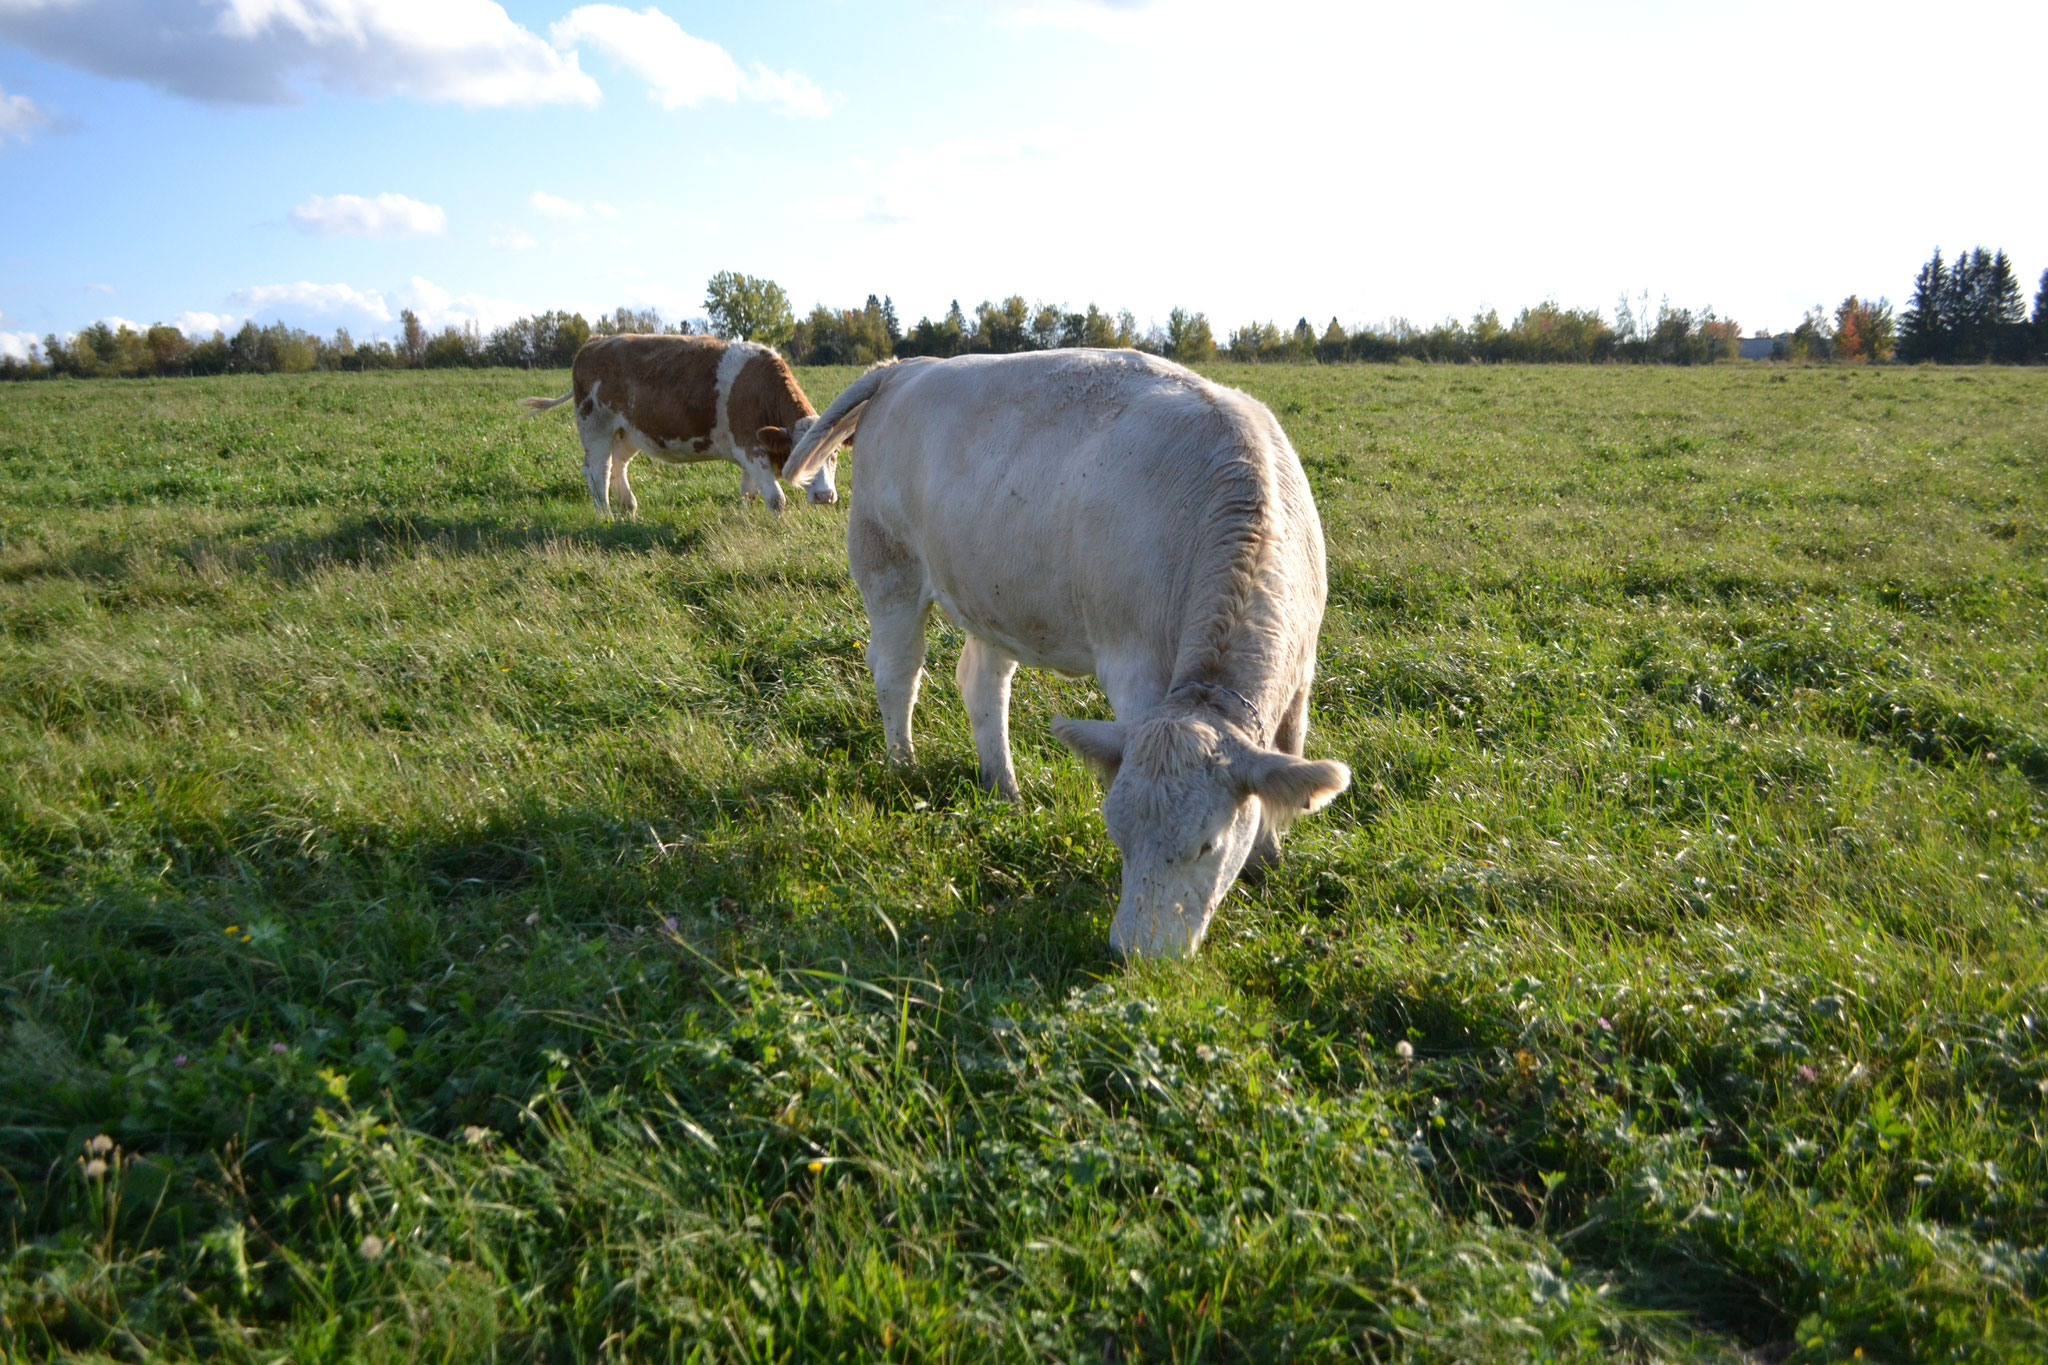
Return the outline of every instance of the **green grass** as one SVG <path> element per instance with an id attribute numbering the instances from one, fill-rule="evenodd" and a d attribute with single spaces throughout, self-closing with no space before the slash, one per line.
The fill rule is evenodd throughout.
<path id="1" fill-rule="evenodd" d="M 949 668 L 958 633 L 935 628 L 917 771 L 885 766 L 837 510 L 741 508 L 730 468 L 641 472 L 638 524 L 594 520 L 568 422 L 512 410 L 563 377 L 481 373 L 32 384 L 0 388 L 0 1358 L 247 1361 L 900 1360 L 2039 1360 L 2048 1350 L 2048 559 L 2048 372 L 1471 368 L 1218 369 L 1274 407 L 1308 466 L 1331 543 L 1331 590 L 1309 752 L 1353 765 L 1352 791 L 1296 830 L 1283 868 L 1229 898 L 1198 962 L 1129 969 L 1105 950 L 1118 870 L 1089 779 L 1047 733 L 1056 709 L 1105 714 L 1091 685 L 1023 675 L 1014 720 L 1022 807 L 983 797 Z M 853 372 L 804 374 L 822 404 Z"/>

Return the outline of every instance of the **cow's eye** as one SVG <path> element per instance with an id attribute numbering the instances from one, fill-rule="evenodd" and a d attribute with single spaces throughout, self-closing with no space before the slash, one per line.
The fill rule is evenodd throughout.
<path id="1" fill-rule="evenodd" d="M 1196 855 L 1198 858 L 1207 856 L 1215 847 L 1214 841 L 1210 840 L 1202 843 Z"/>

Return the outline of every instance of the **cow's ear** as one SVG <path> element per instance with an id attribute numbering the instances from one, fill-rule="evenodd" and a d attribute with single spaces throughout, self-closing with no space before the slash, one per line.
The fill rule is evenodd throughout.
<path id="1" fill-rule="evenodd" d="M 1055 717 L 1051 726 L 1055 735 L 1095 771 L 1106 785 L 1113 782 L 1119 769 L 1126 740 L 1126 728 L 1122 723 Z"/>
<path id="2" fill-rule="evenodd" d="M 1243 779 L 1245 789 L 1287 816 L 1312 813 L 1325 807 L 1348 787 L 1351 775 L 1348 765 L 1328 760 L 1310 760 L 1275 751 L 1264 751 L 1256 754 L 1247 765 Z"/>
<path id="3" fill-rule="evenodd" d="M 757 431 L 756 438 L 762 449 L 779 460 L 786 458 L 795 447 L 790 432 L 780 426 L 764 426 Z"/>

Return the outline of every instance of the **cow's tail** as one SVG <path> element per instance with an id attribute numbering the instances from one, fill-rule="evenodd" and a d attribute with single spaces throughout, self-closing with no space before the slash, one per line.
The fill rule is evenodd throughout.
<path id="1" fill-rule="evenodd" d="M 837 448 L 851 438 L 859 423 L 862 409 L 895 372 L 896 361 L 882 361 L 871 367 L 836 397 L 792 451 L 784 466 L 783 479 L 793 485 L 802 486 Z"/>
<path id="2" fill-rule="evenodd" d="M 527 397 L 519 400 L 520 406 L 532 413 L 540 413 L 569 402 L 574 395 L 573 391 L 554 398 L 536 397 Z"/>

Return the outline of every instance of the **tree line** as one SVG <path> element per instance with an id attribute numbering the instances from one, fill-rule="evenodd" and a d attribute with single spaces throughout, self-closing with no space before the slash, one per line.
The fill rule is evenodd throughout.
<path id="1" fill-rule="evenodd" d="M 326 338 L 280 322 L 263 326 L 248 320 L 231 336 L 217 329 L 208 338 L 194 338 L 172 326 L 157 324 L 140 331 L 96 321 L 68 339 L 49 334 L 25 361 L 0 356 L 0 378 L 22 379 L 48 376 L 123 377 L 480 367 L 567 368 L 579 348 L 593 335 L 666 331 L 658 313 L 621 308 L 591 324 L 578 313 L 549 312 L 521 319 L 485 334 L 473 323 L 430 331 L 412 310 L 402 310 L 398 337 L 357 342 L 345 326 Z"/>
<path id="2" fill-rule="evenodd" d="M 1164 322 L 1141 329 L 1133 313 L 1008 297 L 982 301 L 969 315 L 955 300 L 943 316 L 903 326 L 891 297 L 869 294 L 860 309 L 818 305 L 799 319 L 781 285 L 764 278 L 724 270 L 707 281 L 704 317 L 668 325 L 656 311 L 621 308 L 592 322 L 575 312 L 547 311 L 486 332 L 473 323 L 431 331 L 411 309 L 401 312 L 398 336 L 357 342 L 345 327 L 326 338 L 280 322 L 197 338 L 162 323 L 141 330 L 97 321 L 67 339 L 52 333 L 24 359 L 0 357 L 0 379 L 157 376 L 479 367 L 564 368 L 592 335 L 702 332 L 776 345 L 796 364 L 864 364 L 891 357 L 999 354 L 1070 347 L 1130 347 L 1193 364 L 1221 358 L 1254 363 L 1436 362 L 1705 364 L 1735 358 L 1744 344 L 1738 325 L 1707 307 L 1695 310 L 1623 296 L 1613 314 L 1543 302 L 1504 321 L 1494 309 L 1422 327 L 1401 318 L 1348 330 L 1335 316 L 1320 330 L 1303 317 L 1292 328 L 1255 320 L 1230 329 L 1220 341 L 1207 314 L 1176 307 Z M 2048 364 L 2048 271 L 2044 271 L 2030 313 L 2007 253 L 1976 247 L 1946 263 L 1939 248 L 1917 275 L 1909 305 L 1897 318 L 1888 299 L 1850 296 L 1831 311 L 1816 305 L 1793 330 L 1767 339 L 1772 359 L 1803 361 Z"/>
<path id="3" fill-rule="evenodd" d="M 860 309 L 836 309 L 820 303 L 804 319 L 795 318 L 784 292 L 772 282 L 741 276 L 715 279 L 706 299 L 711 331 L 776 344 L 797 364 L 865 364 L 888 357 L 1000 354 L 1071 347 L 1130 347 L 1193 364 L 1223 357 L 1251 363 L 1336 363 L 1410 358 L 1427 361 L 1708 363 L 1735 355 L 1738 327 L 1713 312 L 1622 300 L 1613 326 L 1597 310 L 1568 309 L 1551 302 L 1525 309 L 1506 323 L 1491 309 L 1470 319 L 1419 328 L 1403 319 L 1349 330 L 1335 316 L 1320 330 L 1303 317 L 1289 330 L 1269 321 L 1236 326 L 1220 343 L 1207 314 L 1175 307 L 1164 324 L 1141 328 L 1129 309 L 1111 314 L 1092 302 L 1080 309 L 1014 296 L 978 304 L 970 317 L 956 299 L 943 316 L 903 327 L 891 298 L 870 294 Z"/>

